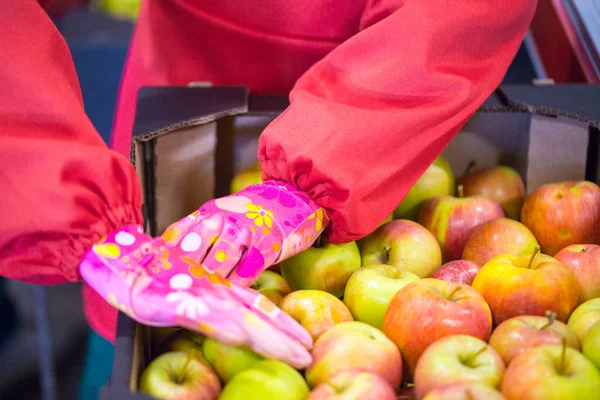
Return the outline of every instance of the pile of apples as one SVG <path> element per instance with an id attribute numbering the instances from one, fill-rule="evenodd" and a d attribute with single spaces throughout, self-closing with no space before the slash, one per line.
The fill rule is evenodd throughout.
<path id="1" fill-rule="evenodd" d="M 265 359 L 244 346 L 232 347 L 190 331 L 167 328 L 154 330 L 154 354 L 159 354 L 142 373 L 139 390 L 160 399 L 219 399 L 338 400 L 379 399 L 513 400 L 600 399 L 600 188 L 592 182 L 561 182 L 544 185 L 527 195 L 524 181 L 514 169 L 504 166 L 477 169 L 471 166 L 457 182 L 447 161 L 438 157 L 391 215 L 373 233 L 357 242 L 337 245 L 319 239 L 311 248 L 265 271 L 253 286 L 301 324 L 313 336 L 312 364 L 301 372 L 280 361 Z M 256 169 L 238 175 L 231 186 L 233 191 L 261 180 Z"/>

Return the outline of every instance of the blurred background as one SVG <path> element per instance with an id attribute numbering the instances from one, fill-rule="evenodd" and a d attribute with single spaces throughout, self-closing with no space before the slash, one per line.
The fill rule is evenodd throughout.
<path id="1" fill-rule="evenodd" d="M 46 288 L 41 291 L 27 284 L 0 279 L 0 370 L 2 374 L 0 381 L 0 399 L 42 399 L 40 379 L 40 363 L 48 353 L 40 350 L 44 347 L 51 352 L 48 361 L 55 371 L 57 399 L 76 399 L 82 370 L 87 338 L 87 325 L 83 315 L 79 285 L 74 284 Z M 79 78 L 87 113 L 103 139 L 108 143 L 120 77 L 140 0 L 52 0 L 47 10 L 70 47 Z M 539 0 L 538 10 L 530 31 L 506 76 L 504 84 L 600 83 L 600 2 L 587 0 Z M 42 312 L 36 315 L 36 307 L 41 307 Z"/>

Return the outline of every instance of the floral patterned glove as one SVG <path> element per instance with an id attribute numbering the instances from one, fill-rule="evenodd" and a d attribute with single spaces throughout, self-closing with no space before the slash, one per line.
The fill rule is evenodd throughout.
<path id="1" fill-rule="evenodd" d="M 324 210 L 318 206 L 305 194 L 289 184 L 277 181 L 269 181 L 263 184 L 253 185 L 235 194 L 207 202 L 195 212 L 167 228 L 162 236 L 169 247 L 193 259 L 208 269 L 215 271 L 220 275 L 243 286 L 250 286 L 266 268 L 310 247 L 329 222 Z"/>
<path id="2" fill-rule="evenodd" d="M 304 368 L 312 361 L 307 349 L 313 345 L 310 335 L 294 320 L 259 293 L 247 288 L 267 267 L 309 247 L 323 230 L 328 222 L 324 212 L 306 196 L 291 186 L 276 181 L 250 187 L 236 194 L 208 202 L 195 212 L 169 227 L 161 236 L 154 239 L 143 233 L 142 227 L 137 225 L 126 226 L 113 232 L 87 252 L 80 266 L 80 272 L 84 280 L 109 302 L 139 322 L 153 326 L 180 326 L 197 331 L 231 345 L 246 345 L 265 357 L 279 359 L 299 368 Z"/>

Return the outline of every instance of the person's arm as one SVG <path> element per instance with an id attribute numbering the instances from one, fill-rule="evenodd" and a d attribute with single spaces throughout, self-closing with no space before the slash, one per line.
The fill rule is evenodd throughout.
<path id="1" fill-rule="evenodd" d="M 336 243 L 358 239 L 370 233 L 396 206 L 435 158 L 501 82 L 523 39 L 534 13 L 537 0 L 406 0 L 395 12 L 377 22 L 388 10 L 379 1 L 372 1 L 363 19 L 365 29 L 341 45 L 312 67 L 297 83 L 290 95 L 291 105 L 261 135 L 258 152 L 264 179 L 277 179 L 291 183 L 307 193 L 326 210 L 332 221 L 329 240 Z"/>
<path id="2" fill-rule="evenodd" d="M 141 222 L 141 194 L 134 168 L 127 159 L 109 150 L 95 130 L 85 113 L 76 73 L 66 43 L 40 5 L 34 1 L 0 1 L 0 276 L 41 284 L 55 284 L 80 279 L 78 267 L 85 252 L 111 230 L 122 226 Z"/>

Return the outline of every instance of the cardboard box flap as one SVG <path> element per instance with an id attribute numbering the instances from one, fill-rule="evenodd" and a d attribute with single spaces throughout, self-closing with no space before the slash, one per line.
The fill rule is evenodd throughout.
<path id="1" fill-rule="evenodd" d="M 248 93 L 246 87 L 188 87 L 183 86 L 179 87 L 145 87 L 139 90 L 137 108 L 133 132 L 134 140 L 141 141 L 147 141 L 159 136 L 178 129 L 211 122 L 223 117 L 244 113 L 248 111 Z"/>

